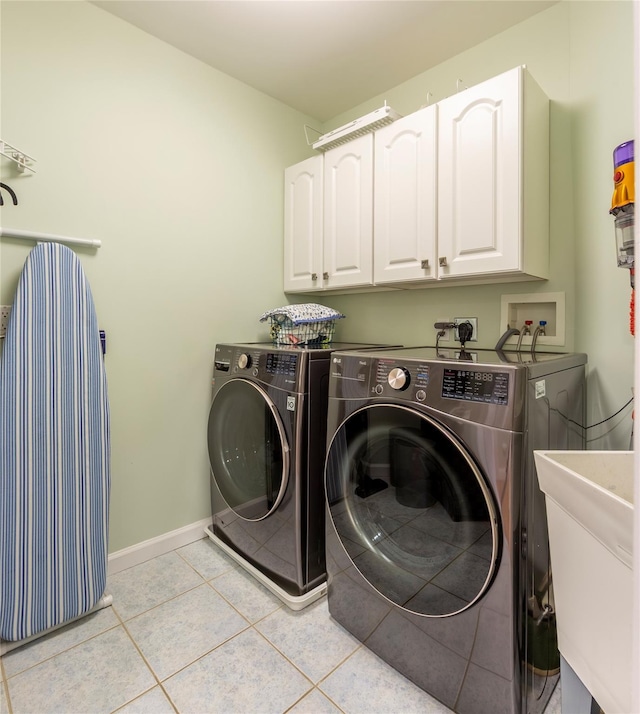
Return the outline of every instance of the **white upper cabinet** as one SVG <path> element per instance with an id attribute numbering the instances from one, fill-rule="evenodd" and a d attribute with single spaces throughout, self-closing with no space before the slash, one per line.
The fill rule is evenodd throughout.
<path id="1" fill-rule="evenodd" d="M 324 155 L 324 215 L 323 288 L 355 287 L 372 284 L 373 199 L 373 134 L 368 134 L 327 151 Z"/>
<path id="2" fill-rule="evenodd" d="M 284 228 L 284 291 L 310 291 L 322 288 L 323 169 L 323 157 L 318 155 L 285 169 Z"/>
<path id="3" fill-rule="evenodd" d="M 285 265 L 284 290 L 293 292 L 408 288 L 450 284 L 473 284 L 549 278 L 549 101 L 524 67 L 519 67 L 461 92 L 292 167 L 285 171 Z"/>
<path id="4" fill-rule="evenodd" d="M 368 134 L 285 169 L 284 260 L 284 290 L 291 292 L 312 292 L 321 290 L 372 285 L 373 189 L 373 134 Z"/>
<path id="5" fill-rule="evenodd" d="M 519 279 L 548 277 L 549 202 L 549 180 L 548 99 L 522 66 L 439 102 L 438 207 L 438 253 L 439 277 L 443 280 L 478 276 Z"/>
<path id="6" fill-rule="evenodd" d="M 436 252 L 437 208 L 437 105 L 419 110 L 375 132 L 374 247 L 374 283 L 381 284 L 403 281 L 427 281 L 437 279 Z"/>

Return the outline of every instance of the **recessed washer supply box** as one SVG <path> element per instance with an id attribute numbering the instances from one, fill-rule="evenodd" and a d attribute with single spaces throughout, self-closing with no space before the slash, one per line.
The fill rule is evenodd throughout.
<path id="1" fill-rule="evenodd" d="M 509 294 L 501 296 L 501 310 L 500 327 L 501 333 L 509 327 L 521 330 L 527 320 L 532 322 L 530 328 L 532 333 L 542 320 L 546 322 L 545 329 L 545 334 L 539 334 L 536 339 L 536 345 L 562 346 L 566 345 L 565 324 L 565 292 L 550 292 L 549 293 Z M 522 346 L 530 346 L 532 342 L 532 334 L 524 335 L 521 342 Z M 510 345 L 517 344 L 519 337 L 515 336 L 510 338 L 506 344 Z"/>

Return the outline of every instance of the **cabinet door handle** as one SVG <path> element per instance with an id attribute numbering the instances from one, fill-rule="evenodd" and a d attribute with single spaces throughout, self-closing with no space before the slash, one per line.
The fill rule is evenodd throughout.
<path id="1" fill-rule="evenodd" d="M 439 260 L 439 266 L 442 267 L 446 267 L 447 265 L 447 258 L 445 257 L 440 257 Z"/>
<path id="2" fill-rule="evenodd" d="M 324 280 L 328 280 L 329 278 L 329 274 L 328 272 L 324 272 L 323 274 L 323 278 Z"/>
<path id="3" fill-rule="evenodd" d="M 311 274 L 311 279 L 314 281 L 316 281 L 318 277 L 317 272 L 316 274 L 315 272 Z"/>
<path id="4" fill-rule="evenodd" d="M 427 270 L 430 268 L 429 261 L 428 259 L 421 261 L 421 268 Z"/>

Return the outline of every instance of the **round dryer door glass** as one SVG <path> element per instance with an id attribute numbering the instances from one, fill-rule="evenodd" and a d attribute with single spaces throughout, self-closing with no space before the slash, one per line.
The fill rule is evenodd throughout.
<path id="1" fill-rule="evenodd" d="M 345 421 L 332 439 L 326 467 L 326 487 L 332 521 L 338 535 L 356 568 L 379 593 L 397 605 L 421 615 L 446 616 L 462 611 L 478 600 L 489 586 L 497 564 L 499 539 L 496 511 L 491 493 L 480 471 L 462 444 L 443 426 L 425 415 L 401 406 L 375 405 L 358 410 Z"/>
<path id="2" fill-rule="evenodd" d="M 208 425 L 208 447 L 213 479 L 226 503 L 236 514 L 247 520 L 259 520 L 269 515 L 279 504 L 285 491 L 288 471 L 288 452 L 283 427 L 275 406 L 267 394 L 258 386 L 244 379 L 234 379 L 223 385 L 215 395 L 210 411 Z"/>

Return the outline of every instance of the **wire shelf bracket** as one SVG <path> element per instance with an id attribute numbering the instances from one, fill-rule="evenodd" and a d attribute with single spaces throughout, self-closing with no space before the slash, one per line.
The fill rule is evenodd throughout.
<path id="1" fill-rule="evenodd" d="M 26 170 L 35 173 L 33 166 L 36 162 L 34 158 L 6 142 L 0 139 L 0 155 L 18 164 L 18 171 L 22 173 Z"/>

